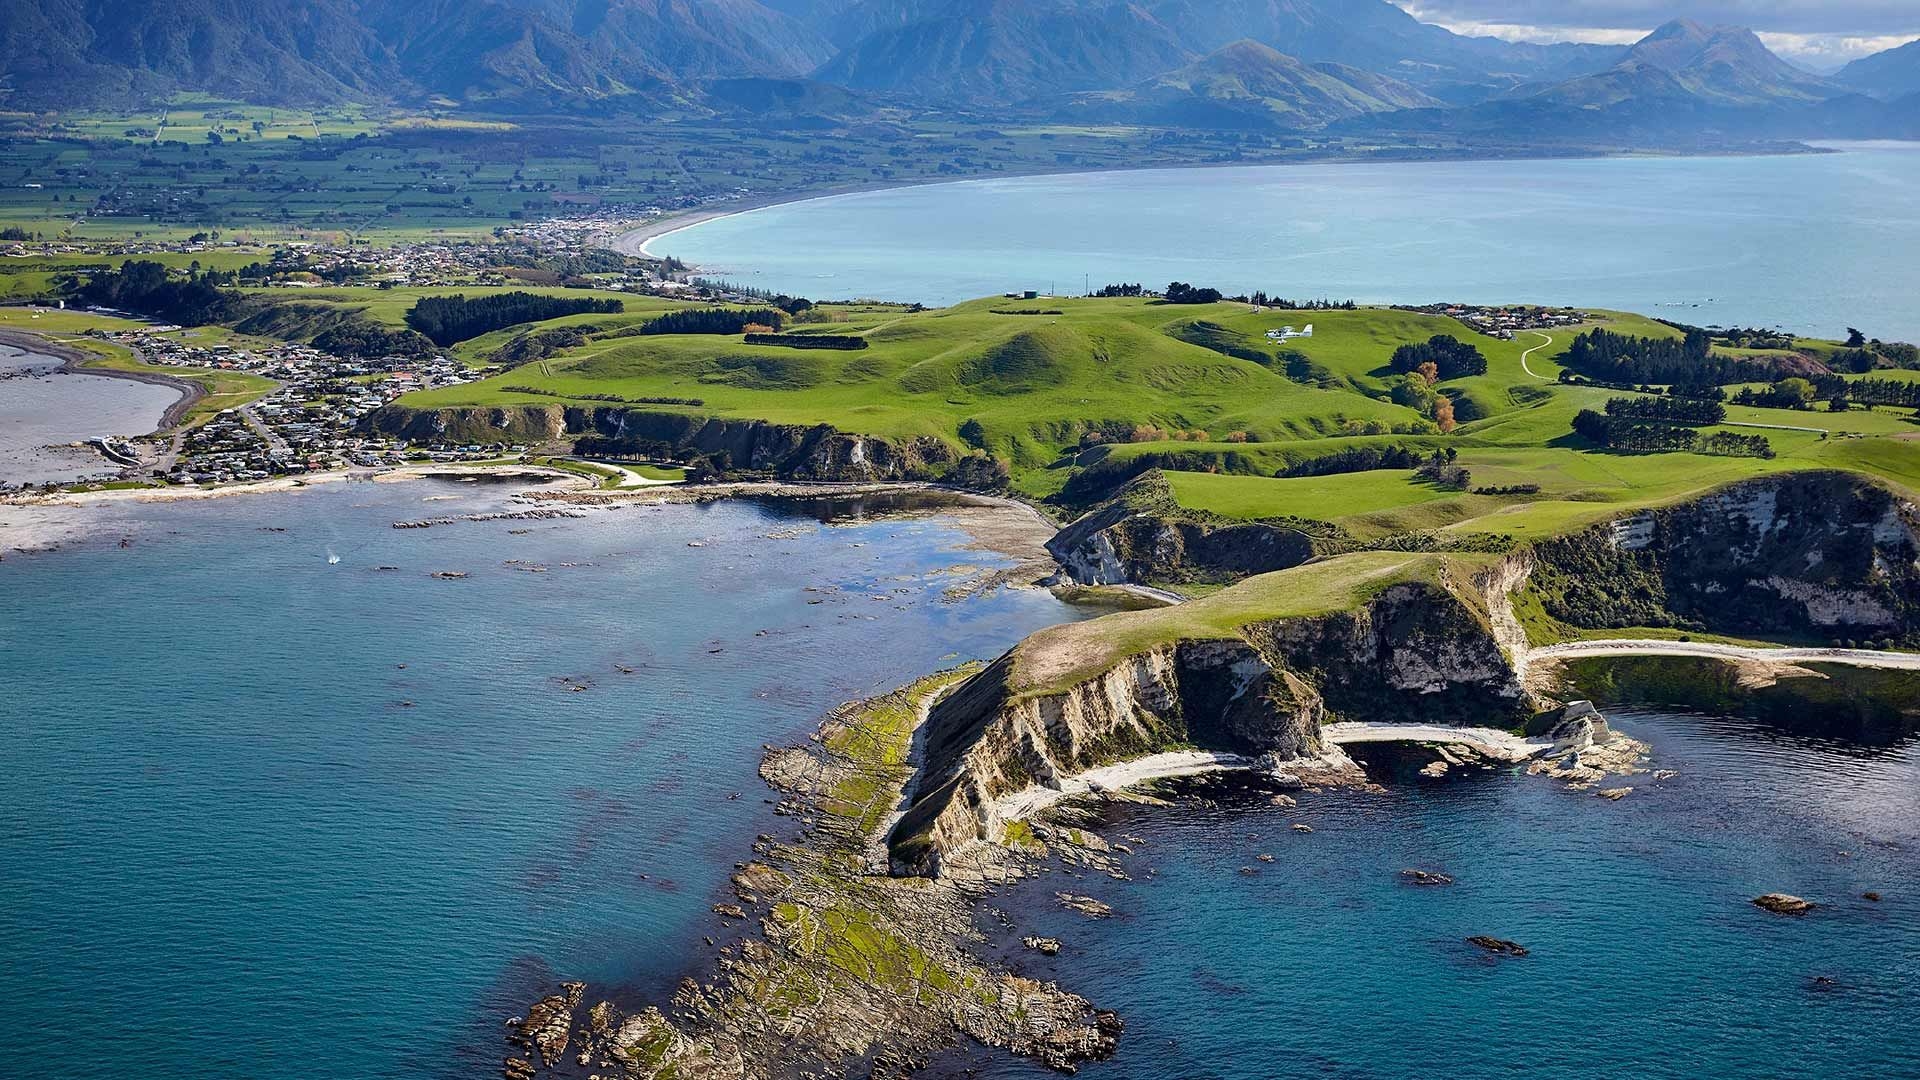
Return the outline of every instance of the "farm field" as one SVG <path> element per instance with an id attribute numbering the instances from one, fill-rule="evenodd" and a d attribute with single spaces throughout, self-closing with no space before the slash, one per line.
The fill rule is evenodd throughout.
<path id="1" fill-rule="evenodd" d="M 582 212 L 639 218 L 717 202 L 961 176 L 1190 164 L 1242 149 L 1233 135 L 1203 134 L 1173 143 L 1127 127 L 1020 128 L 982 139 L 965 123 L 915 118 L 901 132 L 854 129 L 827 139 L 719 118 L 658 117 L 641 134 L 619 119 L 344 105 L 318 109 L 270 107 L 178 94 L 169 104 L 133 113 L 76 112 L 56 116 L 0 112 L 0 229 L 16 228 L 43 239 L 180 240 L 211 229 L 247 242 L 354 237 L 381 244 L 450 238 L 484 239 L 500 224 Z M 1250 160 L 1285 160 L 1317 148 L 1253 148 Z"/>

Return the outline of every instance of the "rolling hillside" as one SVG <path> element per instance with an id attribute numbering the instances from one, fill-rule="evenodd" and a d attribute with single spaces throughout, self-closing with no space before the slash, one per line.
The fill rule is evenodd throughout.
<path id="1" fill-rule="evenodd" d="M 1892 410 L 1835 413 L 1738 406 L 1727 411 L 1735 435 L 1764 430 L 1778 457 L 1673 453 L 1646 457 L 1593 447 L 1571 432 L 1581 409 L 1600 409 L 1619 392 L 1553 381 L 1579 326 L 1507 340 L 1486 337 L 1449 318 L 1393 309 L 1299 312 L 1252 310 L 1245 304 L 1179 305 L 1140 299 L 992 299 L 922 313 L 881 305 L 835 308 L 830 322 L 792 327 L 798 334 L 861 338 L 865 349 L 812 349 L 746 344 L 736 335 L 632 335 L 654 312 L 595 318 L 600 328 L 585 346 L 480 382 L 408 396 L 392 407 L 399 414 L 451 416 L 456 427 L 568 406 L 633 409 L 724 421 L 830 428 L 895 441 L 936 440 L 958 453 L 980 449 L 1009 467 L 1015 489 L 1043 497 L 1076 483 L 1081 494 L 1106 490 L 1149 467 L 1167 469 L 1180 502 L 1228 518 L 1329 518 L 1360 538 L 1499 520 L 1501 530 L 1523 534 L 1603 517 L 1612 505 L 1659 499 L 1749 475 L 1812 467 L 1862 468 L 1908 486 L 1920 484 L 1920 445 L 1901 438 L 1912 425 Z M 1432 388 L 1451 402 L 1458 430 L 1443 435 L 1430 404 L 1402 396 L 1403 380 L 1386 363 L 1398 347 L 1440 334 L 1471 343 L 1487 358 L 1485 374 L 1439 378 Z M 1327 475 L 1286 473 L 1329 455 L 1391 447 L 1456 451 L 1475 478 L 1473 491 L 1437 485 L 1403 466 Z M 1678 337 L 1672 328 L 1632 315 L 1598 312 L 1595 324 L 1644 339 Z M 1266 339 L 1268 329 L 1311 321 L 1317 334 L 1277 346 Z M 1812 356 L 1834 346 L 1808 342 Z"/>

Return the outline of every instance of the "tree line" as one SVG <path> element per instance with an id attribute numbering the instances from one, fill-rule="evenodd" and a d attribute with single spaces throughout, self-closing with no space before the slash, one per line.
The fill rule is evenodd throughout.
<path id="1" fill-rule="evenodd" d="M 1714 401 L 1666 397 L 1609 398 L 1604 407 L 1607 417 L 1617 420 L 1626 419 L 1646 420 L 1684 425 L 1711 425 L 1723 422 L 1726 417 L 1725 406 Z"/>
<path id="2" fill-rule="evenodd" d="M 1248 303 L 1259 307 L 1299 311 L 1316 311 L 1355 310 L 1357 306 L 1356 302 L 1350 299 L 1337 301 L 1325 298 L 1310 300 L 1293 299 L 1276 296 L 1271 296 L 1262 290 L 1258 290 L 1245 298 Z"/>
<path id="3" fill-rule="evenodd" d="M 1580 375 L 1563 367 L 1556 380 L 1563 385 L 1592 387 L 1600 389 L 1619 391 L 1721 402 L 1727 401 L 1727 391 L 1719 385 L 1703 384 L 1677 383 L 1664 387 L 1643 383 L 1639 384 L 1602 380 Z"/>
<path id="4" fill-rule="evenodd" d="M 728 335 L 747 333 L 750 328 L 778 330 L 786 326 L 786 315 L 774 308 L 745 309 L 691 308 L 669 312 L 642 325 L 636 332 L 641 335 L 694 334 Z"/>
<path id="5" fill-rule="evenodd" d="M 1421 448 L 1401 445 L 1348 447 L 1330 454 L 1295 462 L 1279 475 L 1291 478 L 1326 476 L 1389 469 L 1415 469 L 1429 458 Z"/>
<path id="6" fill-rule="evenodd" d="M 1598 379 L 1637 384 L 1652 383 L 1722 384 L 1768 380 L 1777 376 L 1783 368 L 1776 358 L 1718 356 L 1712 352 L 1712 335 L 1704 330 L 1690 329 L 1682 339 L 1660 339 L 1629 336 L 1600 328 L 1577 335 L 1561 363 Z"/>
<path id="7" fill-rule="evenodd" d="M 1624 416 L 1612 416 L 1588 408 L 1577 415 L 1572 424 L 1573 431 L 1595 445 L 1611 449 L 1645 452 L 1692 452 L 1725 456 L 1744 456 L 1772 459 L 1775 455 L 1770 442 L 1763 436 L 1720 431 L 1705 435 L 1691 427 Z"/>
<path id="8" fill-rule="evenodd" d="M 869 341 L 863 337 L 851 335 L 795 334 L 765 333 L 746 333 L 744 341 L 749 345 L 778 346 L 800 349 L 857 351 L 869 348 Z"/>
<path id="9" fill-rule="evenodd" d="M 584 313 L 619 313 L 625 310 L 622 300 L 587 297 L 556 297 L 517 291 L 470 298 L 463 294 L 423 297 L 405 315 L 407 325 L 443 347 L 511 326 Z"/>
<path id="10" fill-rule="evenodd" d="M 1848 379 L 1832 373 L 1806 378 L 1794 377 L 1780 380 L 1764 387 L 1744 387 L 1732 397 L 1733 404 L 1772 408 L 1806 409 L 1816 400 L 1826 400 L 1833 411 L 1843 411 L 1852 405 L 1901 407 L 1920 409 L 1920 382 L 1900 379 L 1864 378 Z"/>
<path id="11" fill-rule="evenodd" d="M 1855 403 L 1920 408 L 1920 381 L 1899 379 L 1863 378 L 1849 380 L 1834 376 L 1812 379 L 1818 396 L 1826 398 L 1843 397 Z"/>
<path id="12" fill-rule="evenodd" d="M 744 296 L 768 303 L 790 315 L 797 316 L 818 306 L 811 299 L 798 297 L 768 289 L 701 277 L 696 277 L 690 282 L 696 286 L 715 292 Z"/>
<path id="13" fill-rule="evenodd" d="M 1226 299 L 1265 308 L 1302 311 L 1333 310 L 1355 310 L 1358 305 L 1354 300 L 1310 299 L 1291 299 L 1257 290 L 1249 295 L 1226 296 L 1218 289 L 1176 281 L 1169 284 L 1161 296 L 1170 304 L 1210 304 Z M 1104 286 L 1088 295 L 1098 298 L 1135 298 L 1155 295 L 1140 283 L 1113 283 Z"/>

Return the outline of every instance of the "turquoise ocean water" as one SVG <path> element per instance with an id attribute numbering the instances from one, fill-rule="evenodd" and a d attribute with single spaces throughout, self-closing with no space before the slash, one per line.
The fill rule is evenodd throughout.
<path id="1" fill-rule="evenodd" d="M 1039 973 L 1059 973 L 1129 1021 L 1120 1056 L 1082 1071 L 1089 1080 L 1215 1080 L 1293 1076 L 1353 1078 L 1759 1078 L 1913 1077 L 1920 1069 L 1920 744 L 1865 748 L 1787 733 L 1738 719 L 1615 709 L 1614 722 L 1653 744 L 1655 765 L 1678 776 L 1628 779 L 1634 794 L 1612 803 L 1541 778 L 1507 773 L 1434 783 L 1401 779 L 1384 794 L 1303 794 L 1291 810 L 1224 785 L 1203 792 L 1209 802 L 1118 814 L 1105 834 L 1139 837 L 1126 881 L 1046 874 L 1003 899 L 1027 932 L 1061 937 L 1061 956 L 1040 959 L 983 919 L 1005 956 Z M 1821 905 L 1803 919 L 1770 915 L 1749 902 L 1771 891 L 1795 893 Z M 1115 918 L 1094 923 L 1050 901 L 1063 888 L 1110 902 Z M 1491 957 L 1463 941 L 1476 934 L 1520 942 L 1528 957 Z M 983 1056 L 976 1074 L 1006 1080 L 1044 1073 Z M 1452 887 L 1416 887 L 1400 880 L 1407 867 L 1453 875 Z"/>
<path id="2" fill-rule="evenodd" d="M 1875 144 L 1823 155 L 1298 165 L 1082 174 L 963 182 L 863 193 L 779 206 L 701 224 L 652 242 L 648 250 L 685 259 L 711 275 L 816 298 L 870 297 L 946 304 L 1018 288 L 1078 296 L 1088 284 L 1185 281 L 1296 298 L 1328 297 L 1381 303 L 1534 302 L 1631 310 L 1697 325 L 1777 326 L 1833 338 L 1852 325 L 1889 340 L 1920 340 L 1920 144 Z"/>
<path id="3" fill-rule="evenodd" d="M 803 739 L 825 710 L 966 657 L 992 657 L 1030 630 L 1075 616 L 1044 592 L 1024 591 L 951 601 L 952 568 L 996 562 L 938 519 L 821 525 L 809 518 L 745 502 L 602 513 L 581 521 L 474 523 L 395 531 L 390 522 L 494 509 L 500 489 L 424 482 L 327 486 L 303 492 L 111 510 L 118 526 L 84 545 L 0 563 L 0 995 L 88 1035 L 66 1075 L 285 1080 L 498 1076 L 503 1022 L 563 977 L 660 997 L 697 961 L 717 921 L 708 910 L 755 834 L 776 827 L 756 772 L 762 745 Z"/>
<path id="4" fill-rule="evenodd" d="M 989 558 L 939 519 L 819 522 L 752 503 L 609 512 L 584 519 L 391 530 L 391 521 L 493 509 L 500 489 L 423 481 L 113 510 L 114 528 L 67 550 L 0 562 L 0 941 L 0 994 L 86 1036 L 83 1073 L 157 1079 L 498 1076 L 503 1019 L 566 976 L 632 999 L 661 996 L 705 954 L 713 901 L 755 832 L 780 830 L 754 773 L 762 744 L 803 738 L 825 709 L 961 657 L 986 656 L 1072 611 L 1032 591 L 954 601 L 947 587 Z M 1799 737 L 1737 721 L 1633 711 L 1617 717 L 1678 774 L 1614 804 L 1508 773 L 1437 785 L 1394 783 L 1386 795 L 1308 794 L 1294 811 L 1219 788 L 1208 803 L 1126 811 L 1106 832 L 1141 837 L 1129 882 L 1047 875 L 992 901 L 1068 947 L 1058 960 L 1036 956 L 983 917 L 991 946 L 1024 971 L 1058 977 L 1129 1020 L 1120 1057 L 1084 1072 L 1097 1077 L 1916 1076 L 1920 1068 L 1920 750 L 1911 740 L 1872 749 Z M 939 1063 L 931 1075 L 1033 1076 L 1034 1069 L 987 1054 Z M 1747 900 L 1779 889 L 1823 905 L 1805 920 L 1766 916 Z M 1092 923 L 1051 903 L 1060 888 L 1100 895 L 1119 915 Z M 1533 955 L 1494 963 L 1460 941 L 1481 933 L 1522 941 Z M 1454 874 L 1452 889 L 1414 889 L 1398 880 L 1406 866 Z"/>

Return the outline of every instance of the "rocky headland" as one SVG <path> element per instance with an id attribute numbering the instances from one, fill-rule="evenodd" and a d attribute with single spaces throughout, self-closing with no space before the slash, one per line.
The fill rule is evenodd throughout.
<path id="1" fill-rule="evenodd" d="M 1203 599 L 1043 630 L 993 662 L 940 676 L 832 715 L 811 746 L 770 752 L 761 771 L 800 830 L 794 838 L 761 837 L 720 917 L 758 927 L 721 951 L 711 978 L 687 981 L 667 1006 L 625 1011 L 564 988 L 514 1029 L 529 1054 L 507 1063 L 512 1077 L 568 1054 L 577 1065 L 641 1076 L 903 1075 L 961 1039 L 1006 1049 L 1064 1071 L 1112 1051 L 1123 1025 L 1078 994 L 982 959 L 972 913 L 981 896 L 1051 861 L 1124 876 L 1126 850 L 1060 814 L 1074 799 L 1110 797 L 1151 778 L 1239 768 L 1262 775 L 1288 801 L 1329 785 L 1376 783 L 1354 758 L 1390 760 L 1428 782 L 1465 770 L 1516 768 L 1610 800 L 1632 794 L 1608 779 L 1645 772 L 1647 746 L 1616 730 L 1588 702 L 1557 700 L 1561 684 L 1531 663 L 1547 643 L 1624 630 L 1683 639 L 1691 632 L 1912 643 L 1920 604 L 1920 516 L 1886 489 L 1847 474 L 1811 473 L 1758 479 L 1512 552 L 1362 551 L 1312 557 L 1294 567 L 1250 577 Z M 1127 517 L 1110 515 L 1083 528 L 1070 547 L 1096 544 Z M 1101 568 L 1137 583 L 1120 543 Z M 1061 904 L 1100 918 L 1099 899 L 1071 891 Z M 1181 533 L 1180 554 L 1207 546 Z M 1044 955 L 1050 939 L 1034 937 L 1027 949 Z M 574 1035 L 557 1039 L 561 1012 Z"/>

